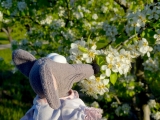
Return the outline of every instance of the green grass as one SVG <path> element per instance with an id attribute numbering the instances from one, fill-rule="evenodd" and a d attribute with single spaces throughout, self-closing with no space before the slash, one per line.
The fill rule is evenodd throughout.
<path id="1" fill-rule="evenodd" d="M 3 58 L 5 62 L 10 64 L 11 60 L 11 52 L 12 52 L 10 48 L 6 48 L 8 49 L 4 49 L 0 50 L 0 57 L 2 57 Z"/>
<path id="2" fill-rule="evenodd" d="M 21 101 L 16 101 L 4 99 L 2 100 L 0 100 L 0 119 L 3 120 L 18 120 L 24 116 L 28 109 L 29 109 L 30 105 L 25 104 L 20 102 Z"/>
<path id="3" fill-rule="evenodd" d="M 0 45 L 3 44 L 9 44 L 9 41 L 5 40 L 0 40 Z"/>
<path id="4" fill-rule="evenodd" d="M 9 44 L 9 41 L 5 33 L 4 32 L 0 32 L 0 44 Z"/>

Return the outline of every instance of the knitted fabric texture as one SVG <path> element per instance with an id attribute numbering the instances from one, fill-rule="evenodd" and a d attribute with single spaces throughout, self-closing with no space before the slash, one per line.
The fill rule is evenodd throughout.
<path id="1" fill-rule="evenodd" d="M 16 50 L 14 51 L 13 51 L 12 55 L 12 59 L 18 69 L 27 77 L 29 76 L 29 73 L 36 59 L 33 55 L 23 50 Z"/>
<path id="2" fill-rule="evenodd" d="M 37 60 L 35 60 L 34 56 L 27 52 L 23 50 L 20 49 L 13 52 L 13 60 L 18 69 L 25 75 L 28 77 L 29 77 L 29 79 L 31 86 L 36 94 L 41 98 L 46 98 L 51 108 L 56 109 L 60 107 L 60 102 L 59 98 L 67 96 L 70 89 L 72 88 L 73 84 L 73 83 L 78 82 L 83 79 L 88 78 L 94 74 L 94 71 L 91 65 L 87 64 L 71 64 L 65 63 L 67 64 L 62 63 L 58 63 L 53 61 L 49 58 L 44 57 Z"/>

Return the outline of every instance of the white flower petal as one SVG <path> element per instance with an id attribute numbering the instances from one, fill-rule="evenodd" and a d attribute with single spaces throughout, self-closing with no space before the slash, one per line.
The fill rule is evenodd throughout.
<path id="1" fill-rule="evenodd" d="M 106 69 L 106 75 L 108 78 L 111 74 L 111 70 L 110 69 Z"/>

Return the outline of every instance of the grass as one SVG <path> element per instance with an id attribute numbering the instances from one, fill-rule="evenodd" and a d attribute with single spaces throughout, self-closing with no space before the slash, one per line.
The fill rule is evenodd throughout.
<path id="1" fill-rule="evenodd" d="M 28 88 L 29 85 L 28 81 L 23 80 L 23 78 L 17 75 L 11 73 L 10 68 L 12 68 L 11 64 L 12 56 L 11 57 L 12 52 L 10 48 L 5 48 L 7 49 L 1 49 L 0 52 L 0 58 L 4 58 L 4 62 L 0 61 L 0 68 L 1 66 L 0 73 L 0 120 L 18 120 L 24 116 L 27 111 L 28 111 L 32 104 L 29 102 L 29 98 L 31 95 L 32 94 L 28 94 L 26 91 L 30 90 L 30 87 Z M 0 45 L 6 44 L 10 44 L 9 43 L 8 39 L 5 33 L 0 32 Z M 24 101 L 24 96 L 22 100 L 22 97 L 22 96 L 26 95 L 25 99 Z M 27 83 L 28 83 L 27 86 L 26 83 Z M 25 83 L 26 86 L 24 86 Z"/>
<path id="2" fill-rule="evenodd" d="M 10 64 L 11 60 L 11 52 L 12 52 L 10 48 L 5 49 L 1 50 L 0 51 L 0 57 L 2 57 L 6 63 Z"/>
<path id="3" fill-rule="evenodd" d="M 0 33 L 0 44 L 9 44 L 8 38 L 7 37 L 5 33 L 1 32 Z"/>
<path id="4" fill-rule="evenodd" d="M 0 119 L 3 120 L 18 120 L 23 117 L 29 108 L 30 106 L 26 104 L 19 102 L 21 101 L 16 101 L 5 99 L 1 100 L 0 101 Z"/>
<path id="5" fill-rule="evenodd" d="M 31 89 L 30 88 L 28 80 L 22 78 L 22 75 L 17 73 L 18 74 L 12 74 L 12 72 L 10 70 L 11 66 L 12 67 L 10 62 L 11 62 L 12 57 L 11 56 L 12 52 L 10 48 L 6 48 L 8 49 L 4 49 L 0 50 L 0 58 L 1 56 L 4 60 L 4 62 L 0 61 L 0 99 L 0 120 L 18 120 L 24 116 L 31 106 L 32 105 L 29 98 L 32 95 L 27 91 Z M 24 95 L 25 97 L 25 98 L 23 97 Z"/>

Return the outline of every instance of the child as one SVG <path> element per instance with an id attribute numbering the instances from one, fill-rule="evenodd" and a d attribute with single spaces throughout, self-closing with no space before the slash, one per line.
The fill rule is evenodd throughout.
<path id="1" fill-rule="evenodd" d="M 16 50 L 12 53 L 12 57 L 13 61 L 16 66 L 25 76 L 29 78 L 30 84 L 32 88 L 37 95 L 34 99 L 33 104 L 33 105 L 30 110 L 26 113 L 24 117 L 21 118 L 21 120 L 101 120 L 101 110 L 95 108 L 89 107 L 87 107 L 84 103 L 79 97 L 78 92 L 75 91 L 71 89 L 74 83 L 78 82 L 83 79 L 88 78 L 99 71 L 98 65 L 94 64 L 91 65 L 87 64 L 68 64 L 66 60 L 63 56 L 56 54 L 50 54 L 46 57 L 41 58 L 36 60 L 36 59 L 33 55 L 26 51 L 19 49 L 17 50 Z"/>

